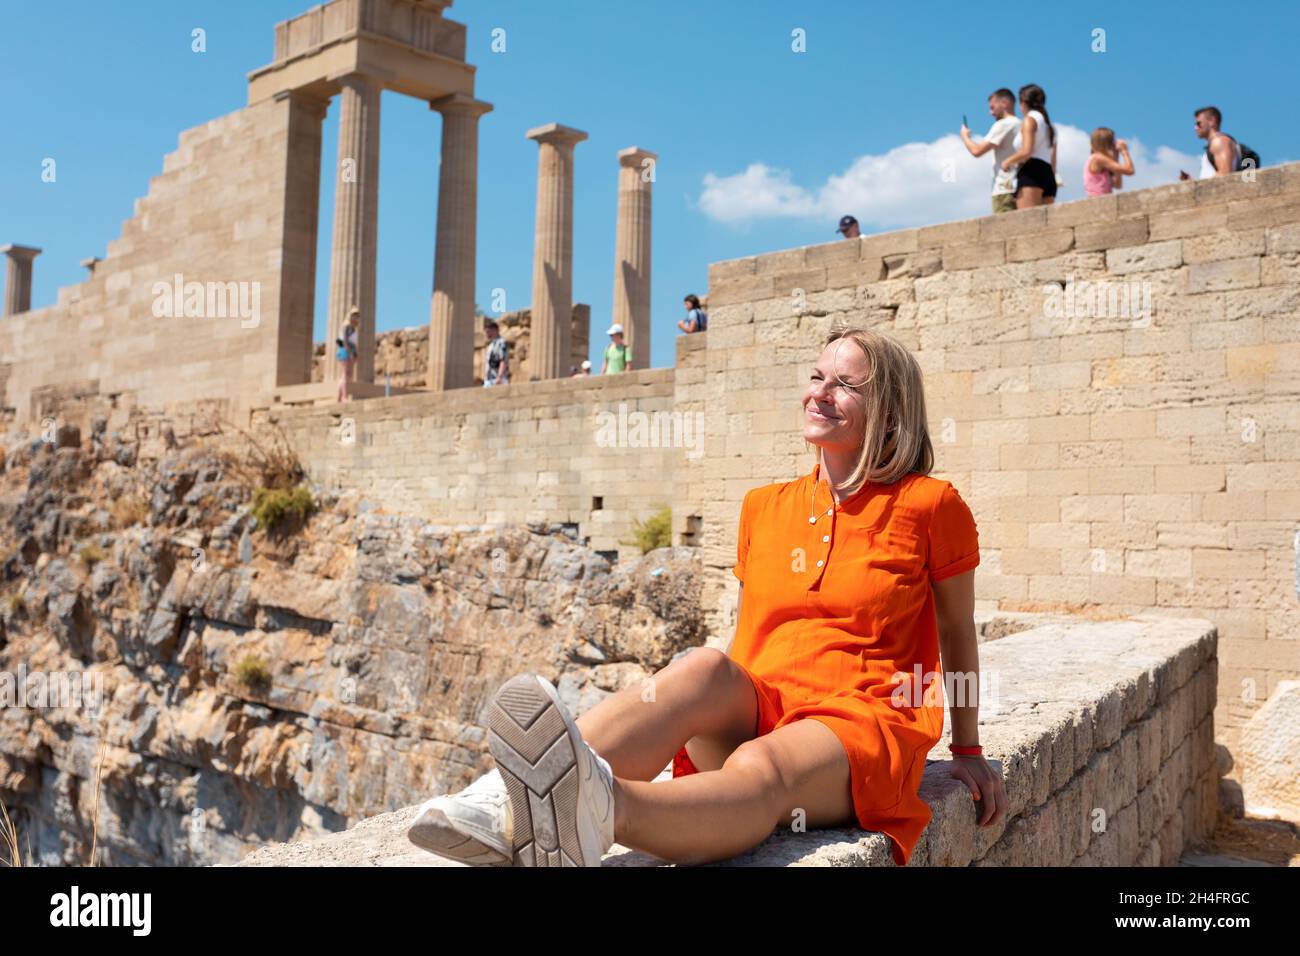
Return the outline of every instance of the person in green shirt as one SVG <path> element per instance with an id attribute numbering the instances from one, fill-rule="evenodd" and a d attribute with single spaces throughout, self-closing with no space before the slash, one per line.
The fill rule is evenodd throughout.
<path id="1" fill-rule="evenodd" d="M 621 324 L 615 323 L 607 332 L 611 339 L 611 344 L 605 349 L 601 374 L 616 373 L 632 369 L 632 357 L 630 347 L 624 344 L 624 331 Z"/>

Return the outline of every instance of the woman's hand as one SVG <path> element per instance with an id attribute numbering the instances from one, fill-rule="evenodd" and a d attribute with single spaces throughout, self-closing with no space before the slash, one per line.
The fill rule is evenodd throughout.
<path id="1" fill-rule="evenodd" d="M 977 805 L 977 824 L 982 827 L 993 825 L 1005 817 L 1009 803 L 1001 775 L 994 770 L 983 756 L 962 755 L 954 754 L 950 775 L 966 784 L 974 800 L 983 802 Z"/>

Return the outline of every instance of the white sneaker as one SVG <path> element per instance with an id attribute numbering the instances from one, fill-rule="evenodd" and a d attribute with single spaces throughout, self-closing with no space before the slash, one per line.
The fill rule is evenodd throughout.
<path id="1" fill-rule="evenodd" d="M 580 732 L 564 708 L 552 683 L 536 675 L 526 674 L 511 678 L 495 695 L 489 721 L 489 748 L 505 782 L 511 803 L 514 866 L 600 866 L 603 855 L 613 845 L 615 814 L 611 766 L 584 741 Z"/>
<path id="2" fill-rule="evenodd" d="M 510 804 L 505 784 L 498 769 L 493 769 L 457 793 L 434 797 L 423 804 L 418 815 L 408 831 L 408 838 L 416 845 L 435 854 L 471 865 L 482 866 L 511 866 L 512 853 Z"/>

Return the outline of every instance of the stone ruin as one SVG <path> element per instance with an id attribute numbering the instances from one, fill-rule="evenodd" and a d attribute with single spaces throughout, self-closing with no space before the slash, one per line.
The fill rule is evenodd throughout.
<path id="1" fill-rule="evenodd" d="M 2 404 L 17 426 L 92 433 L 91 453 L 167 434 L 200 434 L 214 416 L 282 429 L 325 496 L 355 495 L 359 533 L 330 547 L 375 558 L 377 532 L 441 541 L 448 526 L 563 528 L 575 547 L 633 567 L 622 538 L 632 520 L 671 504 L 675 553 L 698 563 L 700 633 L 716 643 L 734 623 L 734 547 L 739 504 L 748 488 L 801 474 L 808 460 L 791 422 L 808 356 L 833 324 L 851 322 L 886 330 L 914 351 L 923 369 L 940 470 L 973 506 L 984 556 L 975 578 L 981 621 L 1034 612 L 1069 617 L 990 637 L 990 659 L 1034 671 L 988 750 L 1003 763 L 1018 811 L 999 834 L 976 834 L 936 764 L 926 795 L 937 815 L 921 863 L 1169 863 L 1212 828 L 1228 750 L 1240 751 L 1247 805 L 1294 814 L 1295 790 L 1277 779 L 1279 739 L 1262 720 L 1293 711 L 1300 668 L 1300 533 L 1300 164 L 869 236 L 714 263 L 709 269 L 710 332 L 678 338 L 675 366 L 572 382 L 566 376 L 577 355 L 571 268 L 574 151 L 587 134 L 559 124 L 538 125 L 538 202 L 526 380 L 489 392 L 473 388 L 476 323 L 473 302 L 478 119 L 492 108 L 476 98 L 464 27 L 444 17 L 443 0 L 335 0 L 277 26 L 273 62 L 250 73 L 247 106 L 183 133 L 119 236 L 51 306 L 29 307 L 35 246 L 10 244 L 0 339 Z M 389 746 L 392 721 L 382 708 L 343 706 L 330 686 L 301 689 L 291 661 L 268 697 L 242 698 L 219 660 L 211 661 L 224 707 L 273 721 L 274 733 L 307 736 L 345 788 L 255 752 L 246 779 L 280 799 L 275 828 L 227 832 L 223 860 L 257 841 L 321 833 L 406 804 L 430 786 L 459 787 L 471 772 L 474 714 L 455 713 L 456 724 L 403 725 L 415 745 L 440 754 L 388 789 L 360 785 Z M 434 290 L 424 346 L 373 347 L 380 89 L 424 98 L 443 118 Z M 364 317 L 358 400 L 343 412 L 331 404 L 332 350 L 320 355 L 322 383 L 314 384 L 312 331 L 323 115 L 335 97 L 341 111 L 328 329 L 355 303 Z M 648 355 L 652 154 L 634 147 L 620 152 L 614 312 L 640 355 Z M 206 630 L 185 635 L 226 653 L 230 627 L 273 646 L 305 646 L 292 622 L 310 619 L 310 582 L 288 575 L 271 604 L 251 610 L 197 591 L 170 595 L 204 612 Z M 1076 286 L 1145 283 L 1157 307 L 1148 325 L 1105 313 L 1054 317 L 1043 303 Z M 600 419 L 701 420 L 699 448 L 666 442 L 600 444 Z M 763 849 L 787 862 L 882 862 L 877 835 Z M 1102 800 L 1118 822 L 1115 834 L 1096 841 L 1059 823 Z M 66 559 L 41 587 L 72 616 L 81 582 Z M 141 660 L 175 647 L 164 605 L 155 631 L 127 634 Z M 180 743 L 170 767 L 189 786 L 222 776 Z M 342 636 L 352 624 L 345 597 L 307 633 Z M 62 793 L 84 793 L 86 767 L 72 756 L 60 770 Z M 383 584 L 397 601 L 419 601 L 399 567 Z M 1065 693 L 1049 679 L 1068 663 L 1085 664 Z M 410 702 L 412 714 L 457 704 L 426 696 Z M 559 678 L 574 662 L 537 658 L 535 666 Z M 43 778 L 31 760 L 19 769 L 27 793 Z M 403 379 L 384 400 L 384 371 Z M 307 555 L 306 578 L 328 560 Z M 1052 702 L 1050 727 L 1033 712 Z M 9 467 L 28 467 L 22 444 Z"/>

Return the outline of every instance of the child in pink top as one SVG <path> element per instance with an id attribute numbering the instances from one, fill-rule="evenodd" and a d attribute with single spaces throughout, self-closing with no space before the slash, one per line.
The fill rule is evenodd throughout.
<path id="1" fill-rule="evenodd" d="M 1083 178 L 1086 196 L 1095 196 L 1109 194 L 1113 188 L 1122 188 L 1122 176 L 1134 174 L 1134 167 L 1126 142 L 1122 139 L 1116 140 L 1112 129 L 1098 126 L 1091 135 L 1091 154 L 1084 167 Z M 1117 161 L 1121 153 L 1124 160 L 1122 164 Z"/>

